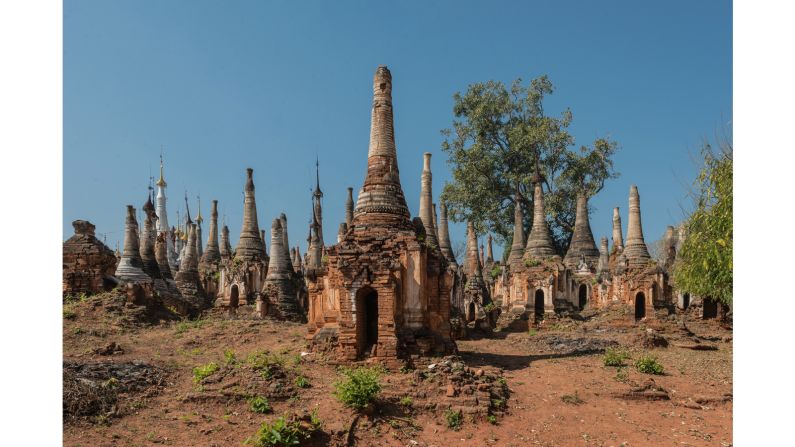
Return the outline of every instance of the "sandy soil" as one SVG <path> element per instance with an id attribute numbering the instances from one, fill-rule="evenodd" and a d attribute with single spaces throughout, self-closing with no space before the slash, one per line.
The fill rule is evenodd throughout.
<path id="1" fill-rule="evenodd" d="M 391 410 L 358 419 L 351 441 L 353 445 L 426 446 L 474 445 L 515 446 L 729 446 L 732 442 L 732 333 L 714 321 L 687 320 L 688 334 L 674 321 L 649 322 L 643 325 L 629 325 L 621 308 L 589 313 L 587 321 L 551 320 L 531 331 L 499 332 L 476 340 L 458 340 L 460 356 L 468 366 L 503 374 L 511 391 L 506 412 L 492 424 L 485 420 L 473 421 L 466 418 L 458 431 L 450 429 L 442 412 L 418 408 L 395 410 L 394 402 L 401 396 L 419 395 L 406 372 L 391 371 L 383 377 L 384 395 L 392 398 Z M 64 362 L 143 362 L 162 369 L 165 378 L 161 386 L 120 394 L 115 414 L 106 417 L 64 421 L 64 446 L 143 446 L 159 444 L 181 446 L 238 446 L 265 422 L 285 413 L 316 410 L 324 426 L 309 445 L 345 445 L 355 413 L 344 407 L 333 397 L 333 383 L 339 376 L 335 366 L 320 355 L 299 356 L 305 349 L 303 325 L 268 321 L 230 320 L 212 316 L 196 322 L 163 322 L 150 326 L 135 325 L 124 315 L 107 311 L 97 299 L 68 305 L 63 330 Z M 237 360 L 265 350 L 288 359 L 285 397 L 270 400 L 274 413 L 262 415 L 252 412 L 246 399 L 229 398 L 223 392 L 247 386 L 247 376 L 223 365 L 231 352 Z M 623 369 L 603 366 L 603 354 L 573 349 L 566 340 L 614 340 L 631 354 Z M 203 385 L 194 383 L 193 368 L 213 361 L 232 372 L 220 383 Z M 670 400 L 628 399 L 622 395 L 651 378 L 668 393 Z M 643 354 L 653 354 L 665 368 L 664 375 L 641 374 L 632 365 Z M 638 338 L 651 328 L 672 343 L 668 348 L 642 348 Z M 102 355 L 95 352 L 114 341 L 119 347 L 114 354 Z M 298 375 L 305 376 L 311 386 L 304 388 L 289 386 Z M 683 347 L 701 343 L 718 350 L 694 350 Z"/>

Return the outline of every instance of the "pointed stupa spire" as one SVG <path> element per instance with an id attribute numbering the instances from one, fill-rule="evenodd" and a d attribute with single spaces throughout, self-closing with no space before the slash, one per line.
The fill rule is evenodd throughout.
<path id="1" fill-rule="evenodd" d="M 229 259 L 232 255 L 231 246 L 229 238 L 229 230 L 227 225 L 223 225 L 220 238 L 220 242 L 219 253 L 222 259 Z"/>
<path id="2" fill-rule="evenodd" d="M 314 269 L 319 269 L 322 265 L 322 247 L 319 240 L 318 233 L 318 227 L 317 222 L 313 217 L 313 222 L 310 226 L 310 231 L 308 253 L 307 268 Z"/>
<path id="3" fill-rule="evenodd" d="M 485 251 L 484 246 L 481 242 L 480 246 L 479 257 L 480 264 L 482 268 L 485 267 L 486 262 L 485 259 Z"/>
<path id="4" fill-rule="evenodd" d="M 546 219 L 544 204 L 543 187 L 542 188 L 543 178 L 537 163 L 535 173 L 533 177 L 534 189 L 533 218 L 532 227 L 527 242 L 524 255 L 525 259 L 548 259 L 557 256 Z"/>
<path id="5" fill-rule="evenodd" d="M 217 206 L 218 200 L 212 200 L 211 216 L 207 246 L 201 258 L 201 262 L 204 264 L 211 263 L 217 263 L 221 258 L 218 242 L 218 232 L 217 225 L 218 215 Z"/>
<path id="6" fill-rule="evenodd" d="M 142 270 L 143 262 L 140 255 L 139 246 L 139 239 L 137 229 L 136 211 L 132 205 L 127 205 L 127 213 L 125 225 L 125 232 L 123 252 L 116 268 L 115 275 L 119 280 L 131 282 L 148 282 L 152 279 Z"/>
<path id="7" fill-rule="evenodd" d="M 289 254 L 289 250 L 290 248 L 288 234 L 287 217 L 285 213 L 281 213 L 279 219 L 280 219 L 282 236 L 283 236 L 283 250 L 285 250 L 285 258 L 287 261 L 289 270 L 293 270 L 292 260 Z M 319 184 L 318 186 L 318 192 L 319 190 Z"/>
<path id="8" fill-rule="evenodd" d="M 407 229 L 413 228 L 400 181 L 394 136 L 392 97 L 392 76 L 386 66 L 379 66 L 374 76 L 373 87 L 373 101 L 367 174 L 359 194 L 354 212 L 355 228 L 370 225 L 400 226 Z"/>
<path id="9" fill-rule="evenodd" d="M 187 231 L 188 235 L 187 244 L 185 250 L 185 254 L 181 260 L 179 273 L 198 273 L 198 258 L 196 250 L 196 223 L 190 223 Z"/>
<path id="10" fill-rule="evenodd" d="M 294 249 L 293 263 L 294 271 L 297 273 L 301 272 L 303 267 L 302 264 L 302 260 L 301 256 L 300 249 L 297 245 Z"/>
<path id="11" fill-rule="evenodd" d="M 235 255 L 245 260 L 251 260 L 256 258 L 264 261 L 268 259 L 264 249 L 264 243 L 261 237 L 258 225 L 257 216 L 257 210 L 255 196 L 255 189 L 253 179 L 253 168 L 247 168 L 247 178 L 244 191 L 244 203 L 243 224 L 237 246 Z"/>
<path id="12" fill-rule="evenodd" d="M 473 222 L 467 222 L 467 233 L 466 256 L 464 267 L 464 273 L 471 276 L 477 274 L 480 270 L 482 277 L 482 272 L 480 268 L 478 245 L 477 236 L 475 232 Z"/>
<path id="13" fill-rule="evenodd" d="M 259 230 L 259 237 L 262 241 L 262 251 L 264 251 L 266 256 L 268 256 L 268 245 L 264 242 L 268 240 L 268 236 L 269 235 L 265 234 L 265 230 Z"/>
<path id="14" fill-rule="evenodd" d="M 317 222 L 319 228 L 317 228 L 320 246 L 324 246 L 324 242 L 322 224 L 323 226 L 322 210 L 322 206 L 321 201 L 323 194 L 320 189 L 319 182 L 319 162 L 320 161 L 316 160 L 316 186 L 312 196 L 313 196 L 313 210 L 314 218 Z"/>
<path id="15" fill-rule="evenodd" d="M 623 254 L 631 267 L 638 266 L 644 266 L 650 262 L 650 256 L 644 240 L 642 229 L 639 192 L 635 184 L 630 187 L 629 204 L 629 214 L 627 235 Z"/>
<path id="16" fill-rule="evenodd" d="M 353 187 L 347 187 L 347 197 L 345 207 L 345 222 L 348 227 L 352 225 L 354 209 L 354 204 L 352 196 L 353 191 Z"/>
<path id="17" fill-rule="evenodd" d="M 486 262 L 489 263 L 493 263 L 494 261 L 492 243 L 492 238 L 491 234 L 488 234 L 487 241 L 487 245 Z"/>
<path id="18" fill-rule="evenodd" d="M 339 243 L 343 240 L 348 230 L 348 225 L 344 222 L 342 223 L 341 223 L 338 230 L 337 241 Z"/>
<path id="19" fill-rule="evenodd" d="M 440 248 L 442 253 L 450 264 L 457 266 L 457 262 L 453 253 L 449 236 L 447 208 L 446 204 L 443 201 L 440 205 L 439 235 L 439 240 Z"/>
<path id="20" fill-rule="evenodd" d="M 187 190 L 186 189 L 184 199 L 185 201 L 186 211 L 185 218 L 186 216 L 185 222 L 186 226 L 185 230 L 187 234 L 190 230 L 189 226 L 193 223 L 189 209 L 188 197 Z"/>
<path id="21" fill-rule="evenodd" d="M 157 188 L 156 201 L 157 227 L 158 233 L 167 233 L 166 242 L 166 249 L 168 261 L 170 269 L 175 271 L 178 267 L 177 258 L 177 252 L 175 248 L 175 240 L 171 237 L 172 231 L 169 222 L 166 207 L 166 188 L 167 184 L 164 177 L 164 166 L 161 146 L 160 165 L 160 176 L 156 184 Z"/>
<path id="22" fill-rule="evenodd" d="M 583 193 L 579 193 L 577 199 L 575 222 L 574 231 L 567 251 L 563 261 L 566 266 L 571 269 L 576 269 L 584 257 L 590 268 L 594 268 L 597 266 L 599 255 L 590 226 L 588 213 L 587 196 Z"/>
<path id="23" fill-rule="evenodd" d="M 597 274 L 606 274 L 609 270 L 609 258 L 608 237 L 603 236 L 600 241 L 599 256 L 599 260 L 597 268 Z"/>
<path id="24" fill-rule="evenodd" d="M 160 279 L 161 275 L 155 254 L 155 248 L 156 230 L 155 226 L 156 218 L 154 206 L 151 200 L 151 196 L 147 194 L 147 200 L 143 206 L 144 216 L 144 221 L 143 230 L 140 235 L 140 254 L 143 264 L 142 268 L 147 275 L 154 279 Z"/>
<path id="25" fill-rule="evenodd" d="M 431 159 L 432 153 L 426 152 L 423 156 L 423 168 L 421 176 L 421 188 L 419 204 L 419 215 L 425 229 L 427 245 L 431 247 L 438 247 L 439 245 L 433 220 L 433 205 L 432 184 Z"/>
<path id="26" fill-rule="evenodd" d="M 168 263 L 167 250 L 167 234 L 162 232 L 157 234 L 155 245 L 155 258 L 157 262 L 162 279 L 169 280 L 174 279 Z"/>
<path id="27" fill-rule="evenodd" d="M 289 248 L 284 246 L 283 228 L 281 218 L 273 219 L 271 230 L 271 255 L 263 291 L 269 302 L 274 305 L 278 311 L 280 318 L 300 319 L 300 313 L 294 286 L 291 278 L 294 273 L 289 256 Z"/>
<path id="28" fill-rule="evenodd" d="M 623 251 L 624 245 L 623 246 L 622 226 L 620 214 L 619 207 L 615 207 L 613 211 L 612 226 L 613 251 L 618 252 Z"/>
<path id="29" fill-rule="evenodd" d="M 167 184 L 164 177 L 164 167 L 162 150 L 162 146 L 161 145 L 160 164 L 160 175 L 158 181 L 156 182 L 156 186 L 166 188 Z"/>
<path id="30" fill-rule="evenodd" d="M 433 203 L 432 206 L 433 211 L 432 218 L 433 225 L 435 236 L 438 243 L 439 240 L 439 234 L 438 219 L 437 208 L 436 203 Z"/>
<path id="31" fill-rule="evenodd" d="M 202 226 L 203 218 L 201 214 L 200 201 L 200 196 L 197 195 L 197 215 L 195 221 L 197 227 L 196 246 L 198 259 L 201 259 L 203 256 L 203 245 Z"/>
<path id="32" fill-rule="evenodd" d="M 522 258 L 524 254 L 525 244 L 525 239 L 523 223 L 524 217 L 521 205 L 521 197 L 518 184 L 517 183 L 514 198 L 514 204 L 515 208 L 514 215 L 514 224 L 513 239 L 511 247 L 511 251 L 508 260 L 509 267 L 516 269 L 522 265 Z"/>

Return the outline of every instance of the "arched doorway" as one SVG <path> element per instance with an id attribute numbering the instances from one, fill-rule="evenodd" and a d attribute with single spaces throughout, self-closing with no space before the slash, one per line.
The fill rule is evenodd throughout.
<path id="1" fill-rule="evenodd" d="M 232 285 L 230 295 L 230 301 L 229 303 L 231 308 L 237 308 L 239 305 L 239 290 L 238 285 L 234 284 L 236 285 Z"/>
<path id="2" fill-rule="evenodd" d="M 544 309 L 545 308 L 544 301 L 544 293 L 542 289 L 538 289 L 535 293 L 534 298 L 534 314 L 536 323 L 544 319 Z"/>
<path id="3" fill-rule="evenodd" d="M 682 301 L 682 307 L 685 311 L 689 306 L 690 302 L 690 295 L 689 293 L 685 293 L 683 296 Z"/>
<path id="4" fill-rule="evenodd" d="M 368 287 L 360 290 L 357 294 L 357 332 L 359 336 L 360 346 L 360 354 L 369 355 L 378 341 L 378 299 L 377 292 Z"/>
<path id="5" fill-rule="evenodd" d="M 475 320 L 476 318 L 476 307 L 474 302 L 470 302 L 467 307 L 467 311 L 466 318 L 467 322 L 471 322 Z"/>
<path id="6" fill-rule="evenodd" d="M 637 321 L 643 319 L 646 315 L 646 309 L 645 296 L 643 292 L 637 292 L 635 300 L 635 320 Z"/>
<path id="7" fill-rule="evenodd" d="M 579 293 L 578 291 L 579 299 L 579 306 L 580 310 L 584 309 L 587 303 L 588 288 L 585 284 L 581 284 L 579 288 Z"/>
<path id="8" fill-rule="evenodd" d="M 716 318 L 718 314 L 718 303 L 712 299 L 706 298 L 703 301 L 703 312 L 702 319 L 709 319 Z"/>

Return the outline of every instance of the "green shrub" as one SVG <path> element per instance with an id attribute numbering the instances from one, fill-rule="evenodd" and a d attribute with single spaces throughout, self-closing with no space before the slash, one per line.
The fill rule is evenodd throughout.
<path id="1" fill-rule="evenodd" d="M 362 410 L 375 401 L 381 390 L 380 380 L 381 370 L 377 368 L 360 367 L 355 369 L 342 369 L 343 378 L 334 383 L 335 391 L 335 395 L 344 405 L 357 410 Z"/>
<path id="2" fill-rule="evenodd" d="M 264 378 L 270 379 L 272 375 L 274 367 L 284 368 L 286 361 L 285 356 L 278 354 L 271 354 L 267 351 L 259 351 L 253 353 L 248 356 L 246 361 L 255 371 L 259 371 Z"/>
<path id="3" fill-rule="evenodd" d="M 565 395 L 561 396 L 561 400 L 565 403 L 569 404 L 578 405 L 584 403 L 584 402 L 579 396 L 577 391 L 572 395 Z"/>
<path id="4" fill-rule="evenodd" d="M 310 384 L 307 378 L 301 375 L 299 375 L 295 380 L 295 385 L 300 388 L 306 388 L 310 387 Z"/>
<path id="5" fill-rule="evenodd" d="M 537 335 L 537 330 L 535 328 L 531 328 L 528 333 L 530 337 Z"/>
<path id="6" fill-rule="evenodd" d="M 313 411 L 312 418 L 312 423 L 308 426 L 293 418 L 286 419 L 283 415 L 277 419 L 272 423 L 264 422 L 256 434 L 252 437 L 247 439 L 244 443 L 253 445 L 255 447 L 277 447 L 301 445 L 303 441 L 308 440 L 315 431 L 319 430 L 321 423 Z"/>
<path id="7" fill-rule="evenodd" d="M 234 350 L 230 349 L 226 349 L 224 352 L 224 357 L 226 366 L 227 365 L 232 365 L 237 363 L 236 354 Z"/>
<path id="8" fill-rule="evenodd" d="M 498 424 L 497 417 L 494 415 L 489 415 L 487 418 L 488 422 L 492 424 L 492 425 L 496 425 Z"/>
<path id="9" fill-rule="evenodd" d="M 268 413 L 272 411 L 272 409 L 266 397 L 260 396 L 254 396 L 249 399 L 250 408 L 252 412 L 263 414 Z"/>
<path id="10" fill-rule="evenodd" d="M 454 411 L 449 407 L 444 413 L 447 423 L 448 427 L 457 432 L 461 427 L 463 420 L 463 416 L 461 410 Z"/>
<path id="11" fill-rule="evenodd" d="M 663 366 L 659 363 L 655 357 L 646 355 L 637 360 L 635 364 L 636 367 L 639 372 L 647 374 L 662 375 L 664 371 Z"/>
<path id="12" fill-rule="evenodd" d="M 629 355 L 625 350 L 612 348 L 608 348 L 605 353 L 603 358 L 603 362 L 605 366 L 619 367 L 624 365 L 624 360 L 629 359 Z"/>
<path id="13" fill-rule="evenodd" d="M 524 261 L 524 265 L 527 267 L 536 267 L 542 264 L 541 263 L 539 260 L 533 259 L 527 259 Z"/>
<path id="14" fill-rule="evenodd" d="M 628 379 L 628 374 L 627 370 L 623 367 L 619 367 L 614 378 L 615 378 L 616 381 L 622 382 L 626 382 Z"/>
<path id="15" fill-rule="evenodd" d="M 499 266 L 495 265 L 492 269 L 490 273 L 491 277 L 495 280 L 502 274 L 502 270 Z"/>
<path id="16" fill-rule="evenodd" d="M 63 312 L 63 318 L 65 319 L 72 320 L 76 318 L 77 316 L 77 314 L 73 311 L 68 309 L 64 309 Z"/>
<path id="17" fill-rule="evenodd" d="M 405 396 L 400 400 L 400 404 L 405 407 L 411 407 L 413 403 L 413 401 L 411 397 L 409 396 Z"/>
<path id="18" fill-rule="evenodd" d="M 496 307 L 496 305 L 492 302 L 490 302 L 483 307 L 483 309 L 485 313 L 489 313 L 493 311 Z"/>
<path id="19" fill-rule="evenodd" d="M 193 376 L 194 383 L 200 383 L 201 381 L 215 373 L 219 368 L 218 364 L 214 362 L 211 362 L 205 365 L 196 367 L 193 370 Z"/>

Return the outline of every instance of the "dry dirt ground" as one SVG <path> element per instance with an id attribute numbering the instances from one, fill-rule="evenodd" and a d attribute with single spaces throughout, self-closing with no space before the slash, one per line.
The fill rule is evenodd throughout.
<path id="1" fill-rule="evenodd" d="M 144 325 L 136 322 L 142 315 L 102 296 L 65 305 L 63 334 L 64 376 L 81 375 L 78 385 L 90 379 L 119 394 L 93 415 L 64 419 L 64 446 L 239 446 L 263 424 L 287 413 L 305 414 L 314 409 L 324 425 L 306 445 L 478 446 L 730 446 L 732 442 L 732 332 L 715 321 L 686 320 L 686 330 L 679 321 L 667 320 L 631 325 L 623 307 L 583 314 L 585 321 L 547 319 L 538 329 L 495 333 L 485 337 L 458 341 L 459 356 L 470 367 L 503 377 L 511 393 L 504 412 L 490 422 L 484 418 L 474 421 L 465 416 L 459 430 L 450 429 L 442 409 L 426 402 L 435 400 L 415 381 L 417 371 L 389 371 L 382 378 L 384 400 L 372 415 L 360 417 L 333 398 L 334 382 L 340 377 L 336 366 L 319 354 L 300 355 L 306 350 L 303 325 L 281 322 L 227 319 L 212 315 L 197 321 L 165 321 Z M 603 348 L 611 344 L 627 350 L 631 358 L 620 368 L 603 366 Z M 664 368 L 664 375 L 644 375 L 635 369 L 634 361 L 647 353 L 655 356 Z M 281 366 L 268 378 L 249 369 L 251 358 L 278 358 Z M 267 414 L 254 413 L 244 395 L 267 395 L 274 412 Z M 194 368 L 214 361 L 220 369 L 200 383 L 195 383 Z M 669 347 L 643 347 L 650 330 L 669 341 Z M 297 386 L 298 376 L 306 378 L 308 387 Z"/>

